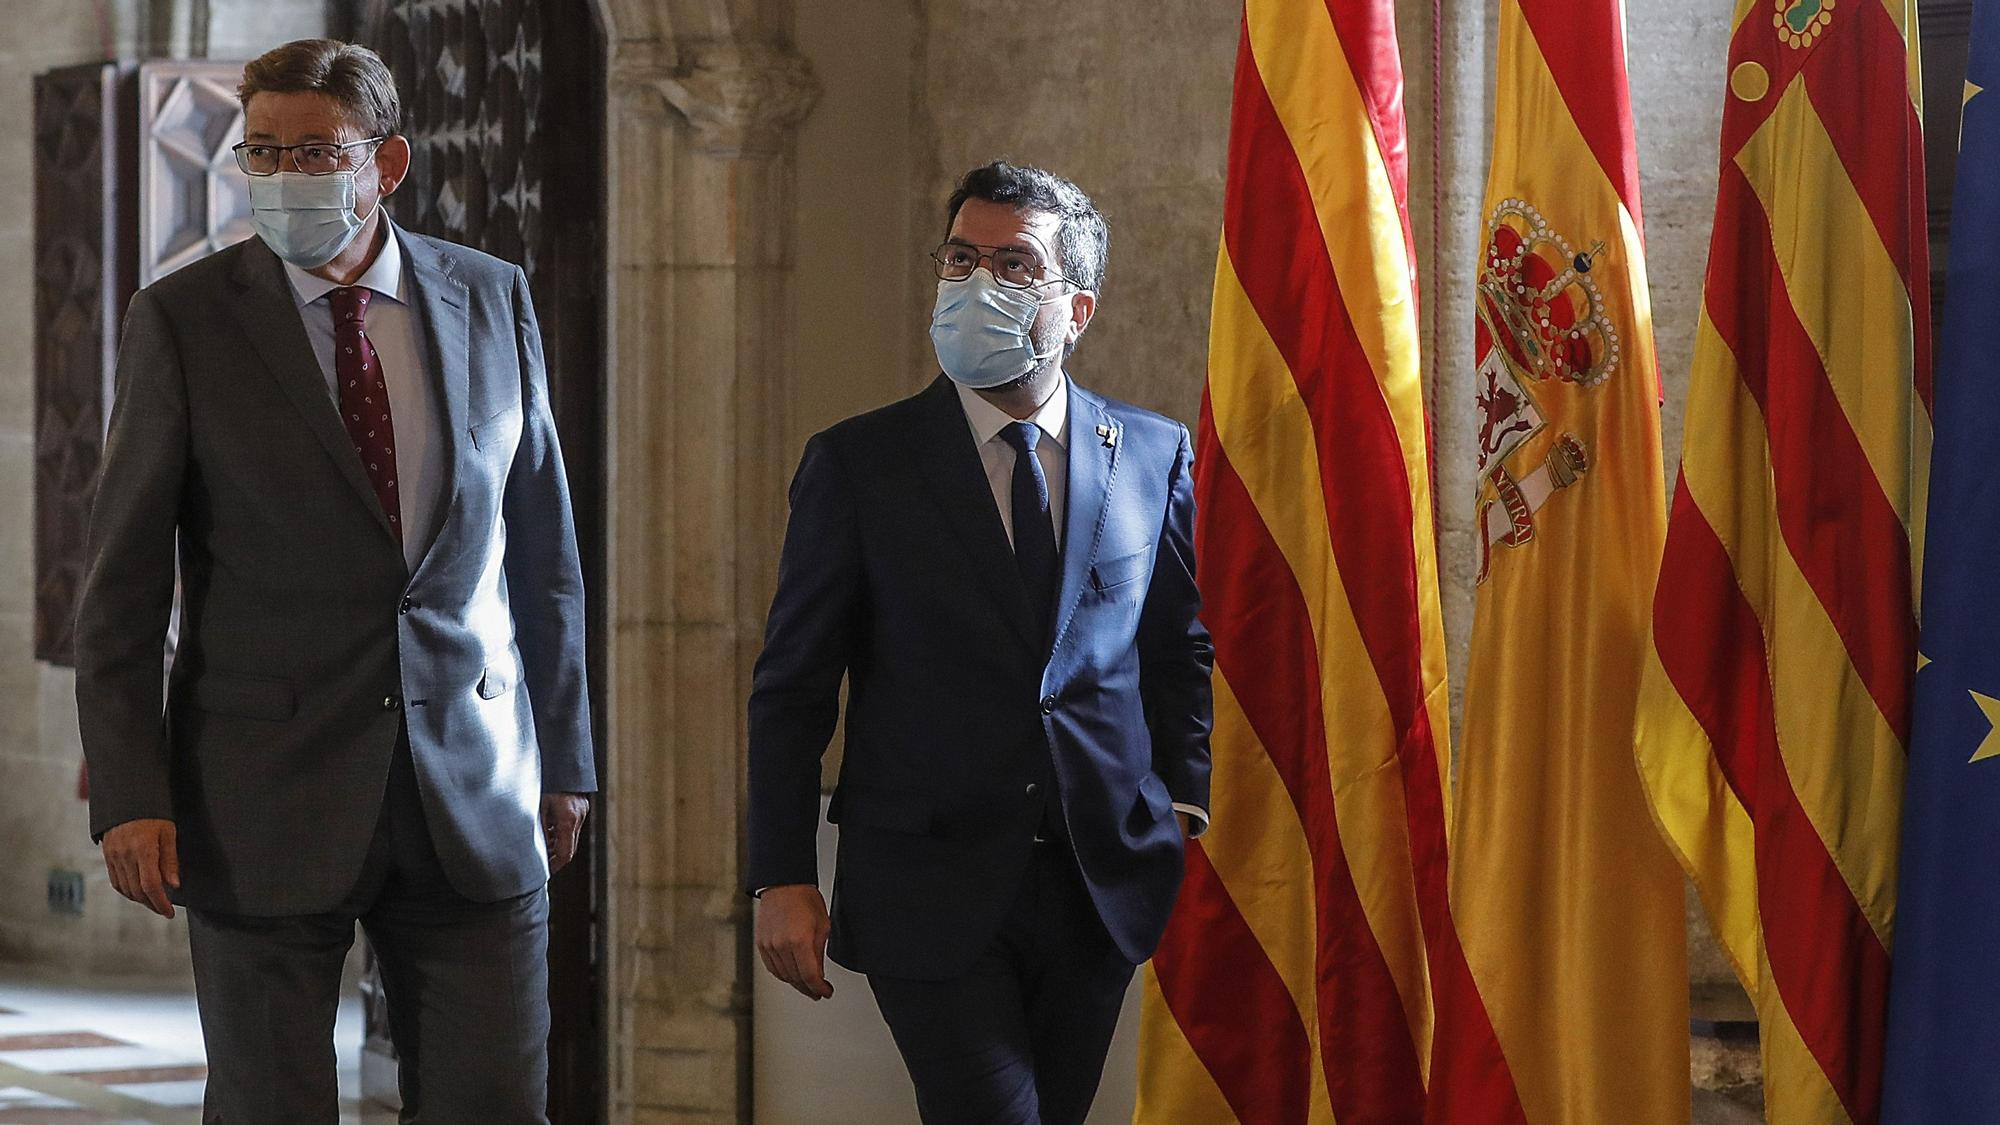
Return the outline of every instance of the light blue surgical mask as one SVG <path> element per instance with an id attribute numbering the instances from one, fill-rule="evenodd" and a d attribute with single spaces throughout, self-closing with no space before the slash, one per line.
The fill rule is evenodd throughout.
<path id="1" fill-rule="evenodd" d="M 1048 353 L 1037 353 L 1031 331 L 1041 305 L 1067 298 L 1068 293 L 1040 301 L 1032 290 L 1002 286 L 983 265 L 964 281 L 939 281 L 930 334 L 942 370 L 954 381 L 971 389 L 991 389 L 1018 380 L 1061 349 L 1061 341 Z"/>
<path id="2" fill-rule="evenodd" d="M 319 175 L 288 172 L 249 177 L 252 224 L 261 238 L 279 258 L 308 271 L 324 265 L 345 250 L 368 220 L 353 213 L 357 195 L 355 171 L 345 170 Z"/>

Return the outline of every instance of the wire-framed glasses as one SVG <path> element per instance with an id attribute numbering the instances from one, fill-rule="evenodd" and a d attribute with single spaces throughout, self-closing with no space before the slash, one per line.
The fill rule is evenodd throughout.
<path id="1" fill-rule="evenodd" d="M 1018 248 L 980 245 L 947 239 L 929 255 L 934 264 L 934 273 L 940 280 L 958 282 L 966 280 L 984 263 L 988 263 L 995 280 L 1005 287 L 1025 289 L 1052 282 L 1070 282 L 1067 278 L 1049 270 L 1035 253 Z"/>
<path id="2" fill-rule="evenodd" d="M 276 174 L 284 167 L 286 154 L 291 154 L 293 169 L 307 175 L 327 175 L 349 168 L 345 158 L 348 151 L 366 145 L 378 144 L 388 138 L 380 136 L 342 143 L 316 142 L 286 146 L 247 142 L 234 145 L 232 151 L 239 166 L 247 175 L 260 177 Z"/>

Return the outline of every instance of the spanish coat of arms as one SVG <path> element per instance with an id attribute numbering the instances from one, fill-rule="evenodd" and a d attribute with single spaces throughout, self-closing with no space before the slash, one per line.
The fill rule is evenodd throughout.
<path id="1" fill-rule="evenodd" d="M 1534 465 L 1514 455 L 1549 424 L 1536 396 L 1561 383 L 1585 389 L 1599 387 L 1619 369 L 1620 341 L 1591 272 L 1605 244 L 1578 251 L 1533 206 L 1520 198 L 1498 203 L 1488 223 L 1488 239 L 1478 279 L 1476 309 L 1478 502 L 1477 521 L 1481 549 L 1480 582 L 1486 580 L 1494 546 L 1522 547 L 1534 538 L 1534 516 L 1554 494 L 1577 483 L 1590 467 L 1591 453 L 1582 440 L 1570 433 L 1560 433 Z"/>

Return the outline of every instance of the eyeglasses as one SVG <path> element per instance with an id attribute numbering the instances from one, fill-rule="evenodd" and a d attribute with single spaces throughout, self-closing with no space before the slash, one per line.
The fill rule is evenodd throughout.
<path id="1" fill-rule="evenodd" d="M 327 175 L 343 170 L 346 166 L 345 156 L 348 150 L 385 141 L 386 135 L 342 143 L 318 142 L 286 146 L 243 142 L 233 146 L 232 151 L 240 169 L 250 176 L 270 176 L 280 171 L 286 154 L 291 154 L 294 170 L 307 175 Z"/>
<path id="2" fill-rule="evenodd" d="M 1043 284 L 1060 282 L 1076 284 L 1059 274 L 1051 274 L 1034 253 L 1016 248 L 977 245 L 948 239 L 930 254 L 935 274 L 940 280 L 958 282 L 969 279 L 982 262 L 990 262 L 992 274 L 998 283 L 1009 288 L 1028 289 Z"/>

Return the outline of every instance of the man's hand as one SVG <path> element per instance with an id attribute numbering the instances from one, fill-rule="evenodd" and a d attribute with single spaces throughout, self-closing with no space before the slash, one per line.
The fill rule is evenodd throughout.
<path id="1" fill-rule="evenodd" d="M 541 803 L 541 821 L 552 875 L 567 865 L 575 856 L 579 847 L 581 829 L 590 808 L 589 798 L 583 794 L 553 793 L 543 795 Z"/>
<path id="2" fill-rule="evenodd" d="M 112 885 L 124 897 L 147 907 L 160 916 L 171 919 L 176 915 L 166 890 L 180 887 L 176 826 L 172 820 L 149 818 L 125 822 L 107 830 L 102 839 L 102 851 Z"/>
<path id="3" fill-rule="evenodd" d="M 817 1001 L 832 997 L 834 989 L 824 976 L 824 954 L 831 928 L 825 901 L 816 885 L 800 884 L 771 887 L 763 892 L 756 911 L 755 942 L 762 961 L 773 976 L 795 988 L 799 993 Z"/>

